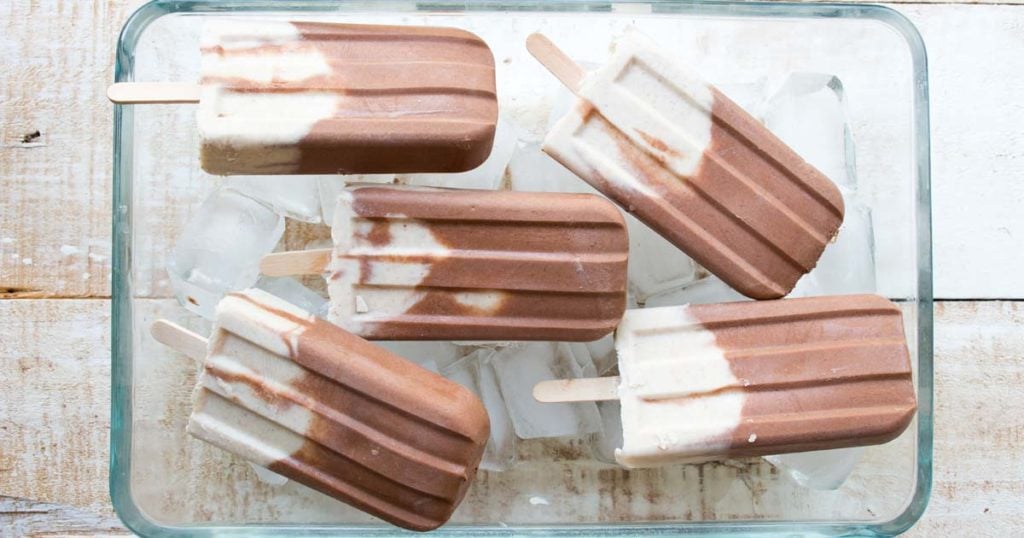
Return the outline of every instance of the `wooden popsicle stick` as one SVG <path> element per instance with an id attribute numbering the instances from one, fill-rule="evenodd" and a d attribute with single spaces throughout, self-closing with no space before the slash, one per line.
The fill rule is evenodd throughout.
<path id="1" fill-rule="evenodd" d="M 586 71 L 560 49 L 547 37 L 539 33 L 534 33 L 527 37 L 526 45 L 528 51 L 573 93 L 579 93 Z"/>
<path id="2" fill-rule="evenodd" d="M 200 86 L 195 84 L 177 83 L 154 83 L 133 82 L 129 83 L 115 83 L 108 87 L 107 94 L 108 99 L 117 104 L 157 104 L 180 103 L 198 103 L 200 99 Z"/>
<path id="3" fill-rule="evenodd" d="M 313 249 L 309 250 L 272 253 L 264 256 L 260 263 L 260 271 L 263 275 L 273 277 L 316 274 L 322 273 L 329 264 L 332 254 L 332 249 Z"/>
<path id="4" fill-rule="evenodd" d="M 620 383 L 620 377 L 609 377 L 573 379 L 543 381 L 536 384 L 533 389 L 533 396 L 538 402 L 549 403 L 584 402 L 615 400 L 619 399 L 618 387 Z"/>
<path id="5" fill-rule="evenodd" d="M 197 361 L 201 362 L 205 360 L 207 353 L 207 339 L 168 320 L 161 319 L 154 322 L 151 326 L 151 334 L 157 341 L 182 353 Z"/>

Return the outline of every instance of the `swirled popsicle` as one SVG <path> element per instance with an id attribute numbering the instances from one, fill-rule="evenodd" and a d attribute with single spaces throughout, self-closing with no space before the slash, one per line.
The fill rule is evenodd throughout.
<path id="1" fill-rule="evenodd" d="M 197 117 L 201 141 L 200 158 L 202 169 L 212 174 L 336 174 L 460 172 L 476 168 L 490 154 L 498 116 L 493 55 L 486 43 L 470 32 L 453 28 L 349 24 L 250 19 L 218 19 L 207 22 L 201 40 L 201 65 L 199 86 L 132 83 L 115 84 L 107 93 L 113 101 L 123 103 L 170 102 L 199 102 Z"/>
<path id="2" fill-rule="evenodd" d="M 351 187 L 339 195 L 332 231 L 334 249 L 277 253 L 265 256 L 260 269 L 269 276 L 324 273 L 331 302 L 328 319 L 363 338 L 383 340 L 538 340 L 591 341 L 613 332 L 626 306 L 626 267 L 629 244 L 624 218 L 615 206 L 597 195 L 419 188 L 365 185 Z"/>
<path id="3" fill-rule="evenodd" d="M 203 368 L 194 397 L 194 407 L 187 426 L 189 434 L 403 528 L 428 531 L 445 523 L 463 498 L 476 472 L 489 434 L 489 421 L 482 403 L 468 390 L 258 289 L 229 294 L 218 304 L 215 328 L 207 346 L 197 338 L 163 321 L 153 327 L 155 337 L 202 360 Z"/>
<path id="4" fill-rule="evenodd" d="M 850 295 L 628 310 L 615 336 L 621 377 L 543 382 L 535 387 L 535 396 L 542 401 L 620 400 L 623 442 L 616 452 L 616 460 L 626 467 L 651 467 L 675 463 L 819 450 L 884 443 L 902 434 L 916 414 L 916 400 L 909 354 L 899 306 L 877 295 Z"/>
<path id="5" fill-rule="evenodd" d="M 579 97 L 576 108 L 559 121 L 545 139 L 543 150 L 741 293 L 760 300 L 785 296 L 802 275 L 813 269 L 828 242 L 836 235 L 845 211 L 838 187 L 716 88 L 700 80 L 637 31 L 630 31 L 615 42 L 613 52 L 605 66 L 587 74 L 544 36 L 534 33 L 528 41 L 528 49 Z"/>

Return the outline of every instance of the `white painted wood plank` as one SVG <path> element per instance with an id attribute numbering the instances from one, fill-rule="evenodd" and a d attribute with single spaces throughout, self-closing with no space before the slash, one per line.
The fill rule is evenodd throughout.
<path id="1" fill-rule="evenodd" d="M 943 298 L 1024 298 L 1024 248 L 1020 248 L 1024 232 L 1024 99 L 1024 8 L 1013 6 L 961 6 L 908 5 L 898 7 L 919 27 L 928 48 L 931 95 L 935 294 Z"/>
<path id="2" fill-rule="evenodd" d="M 1024 464 L 1024 391 L 1020 390 L 1024 382 L 1024 334 L 1024 302 L 957 302 L 938 304 L 936 310 L 935 443 L 933 493 L 925 516 L 909 536 L 1020 536 L 1024 530 Z"/>
<path id="3" fill-rule="evenodd" d="M 108 447 L 110 375 L 109 301 L 103 300 L 8 300 L 0 302 L 0 400 L 0 495 L 70 505 L 93 511 L 110 511 L 106 488 Z"/>
<path id="4" fill-rule="evenodd" d="M 117 517 L 105 510 L 99 513 L 68 506 L 0 496 L 0 536 L 16 537 L 25 536 L 41 537 L 48 536 L 58 536 L 66 537 L 79 536 L 86 537 L 119 536 L 130 535 L 129 531 L 121 524 Z"/>
<path id="5" fill-rule="evenodd" d="M 120 26 L 140 0 L 83 2 L 14 0 L 0 4 L 0 113 L 0 221 L 0 293 L 6 295 L 109 296 L 108 272 L 110 260 L 111 148 L 112 108 L 105 98 L 105 88 L 112 79 L 114 46 Z"/>

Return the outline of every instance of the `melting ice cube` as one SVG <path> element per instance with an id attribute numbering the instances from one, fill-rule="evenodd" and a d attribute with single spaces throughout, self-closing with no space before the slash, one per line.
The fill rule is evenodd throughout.
<path id="1" fill-rule="evenodd" d="M 532 397 L 533 386 L 541 381 L 578 378 L 588 376 L 568 345 L 550 342 L 532 342 L 515 345 L 498 350 L 490 357 L 516 433 L 520 437 L 525 439 L 536 438 L 574 436 L 593 433 L 600 430 L 600 419 L 594 402 L 572 403 L 539 403 Z"/>
<path id="2" fill-rule="evenodd" d="M 806 487 L 817 490 L 834 490 L 839 488 L 850 474 L 863 455 L 864 447 L 848 448 L 768 456 L 763 458 L 784 472 L 798 483 Z"/>
<path id="3" fill-rule="evenodd" d="M 228 181 L 227 185 L 234 190 L 266 204 L 276 212 L 286 217 L 313 223 L 321 222 L 321 208 L 317 176 L 232 176 Z"/>
<path id="4" fill-rule="evenodd" d="M 512 466 L 516 459 L 516 438 L 507 407 L 499 387 L 494 369 L 488 358 L 496 352 L 492 349 L 482 348 L 441 370 L 442 375 L 468 388 L 480 397 L 488 413 L 490 420 L 490 435 L 481 464 L 482 469 L 494 471 L 504 471 Z"/>
<path id="5" fill-rule="evenodd" d="M 852 190 L 856 188 L 854 148 L 849 126 L 842 82 L 833 75 L 817 73 L 791 73 L 767 102 L 763 121 L 770 130 L 839 186 Z"/>
<path id="6" fill-rule="evenodd" d="M 179 302 L 188 309 L 208 319 L 213 319 L 215 306 L 226 292 L 250 288 L 259 277 L 259 262 L 263 255 L 273 251 L 284 232 L 284 219 L 264 204 L 229 188 L 222 188 L 213 192 L 191 216 L 176 244 L 168 262 L 167 268 L 172 287 Z"/>
<path id="7" fill-rule="evenodd" d="M 261 289 L 289 302 L 300 308 L 321 318 L 326 318 L 328 302 L 326 298 L 305 286 L 295 278 L 287 277 L 270 277 L 262 276 L 257 282 L 255 287 Z"/>

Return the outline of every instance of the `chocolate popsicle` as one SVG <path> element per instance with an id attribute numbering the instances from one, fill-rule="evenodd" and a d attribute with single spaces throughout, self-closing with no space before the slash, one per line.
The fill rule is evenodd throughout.
<path id="1" fill-rule="evenodd" d="M 470 391 L 258 289 L 227 295 L 218 306 L 215 329 L 208 343 L 166 322 L 157 322 L 153 332 L 157 339 L 203 360 L 203 369 L 194 397 L 194 409 L 187 428 L 191 435 L 399 526 L 414 530 L 431 530 L 446 522 L 462 499 L 475 474 L 489 434 L 489 421 L 483 405 Z"/>
<path id="2" fill-rule="evenodd" d="M 369 339 L 541 340 L 592 341 L 613 331 L 625 309 L 626 270 L 628 239 L 623 217 L 613 205 L 598 196 L 582 194 L 531 193 L 376 186 L 355 186 L 340 194 L 332 230 L 334 250 L 277 253 L 266 256 L 260 268 L 266 276 L 324 272 L 331 301 L 329 320 L 354 333 Z"/>
<path id="3" fill-rule="evenodd" d="M 628 310 L 615 336 L 621 377 L 546 382 L 535 386 L 535 396 L 542 401 L 620 399 L 624 445 L 616 451 L 616 459 L 626 467 L 650 467 L 674 463 L 819 450 L 885 443 L 902 434 L 916 413 L 916 400 L 909 354 L 899 307 L 876 295 L 854 295 Z"/>
<path id="4" fill-rule="evenodd" d="M 488 46 L 477 35 L 455 28 L 368 25 L 268 20 L 219 19 L 206 24 L 202 38 L 200 87 L 148 84 L 155 93 L 181 86 L 181 99 L 144 99 L 147 85 L 138 83 L 115 84 L 107 93 L 114 102 L 199 102 L 197 117 L 201 141 L 201 166 L 207 173 L 222 175 L 257 174 L 342 174 L 463 172 L 479 166 L 490 153 L 497 122 L 494 58 Z"/>
<path id="5" fill-rule="evenodd" d="M 837 232 L 845 212 L 839 188 L 716 88 L 698 79 L 639 33 L 631 30 L 615 42 L 613 55 L 602 68 L 587 74 L 544 36 L 534 33 L 527 42 L 529 50 L 580 98 L 574 110 L 559 121 L 545 139 L 543 150 L 744 295 L 758 299 L 780 298 L 788 293 L 802 275 L 813 269 L 824 248 Z"/>

